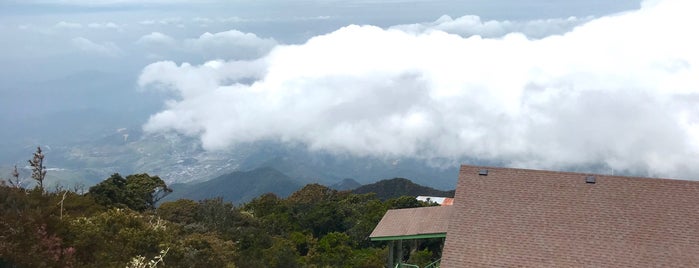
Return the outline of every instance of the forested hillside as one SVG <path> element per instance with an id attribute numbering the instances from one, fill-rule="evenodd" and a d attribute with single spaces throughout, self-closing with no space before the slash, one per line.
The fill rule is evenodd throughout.
<path id="1" fill-rule="evenodd" d="M 387 209 L 413 207 L 426 205 L 410 197 L 398 197 L 382 201 L 373 194 L 360 194 L 338 191 L 316 184 L 309 184 L 284 199 L 272 194 L 263 194 L 242 205 L 235 205 L 220 198 L 214 198 L 197 201 L 183 199 L 163 203 L 156 209 L 154 203 L 170 190 L 158 177 L 141 174 L 125 176 L 115 174 L 84 193 L 78 190 L 59 189 L 50 192 L 37 188 L 31 190 L 0 183 L 0 267 L 262 267 L 384 267 L 388 249 L 384 243 L 370 242 L 368 236 Z M 418 245 L 415 251 L 405 250 L 406 258 L 411 258 L 411 263 L 427 263 L 440 253 L 440 241 L 427 240 Z"/>
<path id="2" fill-rule="evenodd" d="M 273 168 L 266 167 L 242 172 L 235 172 L 223 175 L 207 181 L 194 183 L 182 184 L 177 184 L 173 185 L 174 193 L 166 198 L 166 201 L 171 201 L 183 198 L 195 200 L 200 200 L 221 197 L 224 201 L 239 204 L 247 202 L 265 193 L 273 193 L 281 197 L 286 197 L 304 185 Z"/>
<path id="3" fill-rule="evenodd" d="M 395 179 L 382 180 L 375 183 L 364 185 L 353 190 L 352 191 L 353 193 L 358 194 L 375 193 L 377 197 L 383 200 L 404 196 L 412 196 L 414 197 L 420 195 L 446 197 L 453 197 L 455 192 L 454 190 L 446 191 L 439 190 L 417 184 L 405 178 L 393 178 Z"/>

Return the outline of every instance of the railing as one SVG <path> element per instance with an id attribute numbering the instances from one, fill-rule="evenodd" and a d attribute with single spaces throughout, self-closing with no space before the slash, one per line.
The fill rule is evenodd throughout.
<path id="1" fill-rule="evenodd" d="M 399 263 L 397 264 L 396 264 L 395 268 L 411 267 L 412 268 L 421 268 L 417 265 L 415 265 L 403 263 Z"/>
<path id="2" fill-rule="evenodd" d="M 441 259 L 439 259 L 425 266 L 424 268 L 439 268 Z"/>
<path id="3" fill-rule="evenodd" d="M 396 264 L 395 268 L 403 268 L 407 267 L 412 268 L 421 268 L 417 265 L 403 263 L 399 263 L 397 264 Z M 429 264 L 422 268 L 439 268 L 440 263 L 441 259 L 439 259 Z"/>

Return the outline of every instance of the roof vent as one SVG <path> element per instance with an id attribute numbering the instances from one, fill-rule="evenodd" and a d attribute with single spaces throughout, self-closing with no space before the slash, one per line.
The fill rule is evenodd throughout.
<path id="1" fill-rule="evenodd" d="M 586 183 L 591 184 L 595 184 L 596 182 L 596 177 L 594 176 L 587 176 L 585 180 Z"/>
<path id="2" fill-rule="evenodd" d="M 478 175 L 483 176 L 487 176 L 488 174 L 488 170 L 486 169 L 480 169 Z"/>

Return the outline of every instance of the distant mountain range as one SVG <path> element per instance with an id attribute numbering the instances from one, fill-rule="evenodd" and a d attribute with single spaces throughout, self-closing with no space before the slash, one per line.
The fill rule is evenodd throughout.
<path id="1" fill-rule="evenodd" d="M 21 169 L 37 148 L 28 144 L 40 144 L 45 153 L 47 166 L 56 170 L 48 173 L 46 183 L 50 185 L 59 184 L 70 189 L 75 185 L 91 186 L 105 179 L 115 172 L 124 175 L 139 173 L 146 173 L 159 176 L 169 184 L 206 181 L 236 171 L 248 171 L 263 167 L 272 167 L 302 185 L 313 183 L 332 185 L 345 178 L 351 178 L 361 184 L 371 183 L 383 178 L 406 177 L 418 183 L 439 189 L 449 189 L 454 187 L 458 174 L 458 166 L 442 166 L 431 164 L 419 159 L 409 158 L 391 158 L 361 157 L 322 151 L 308 150 L 305 146 L 275 142 L 260 142 L 238 145 L 226 151 L 206 151 L 201 148 L 199 141 L 195 138 L 173 133 L 165 133 L 157 134 L 145 133 L 139 129 L 115 127 L 111 132 L 93 140 L 63 144 L 47 144 L 30 142 L 18 149 L 6 151 L 5 161 L 0 162 L 0 177 L 6 177 L 15 163 Z M 28 170 L 20 170 L 23 177 L 30 177 Z M 340 189 L 351 189 L 359 185 L 345 185 Z"/>
<path id="2" fill-rule="evenodd" d="M 330 185 L 329 188 L 336 190 L 342 191 L 353 190 L 362 186 L 360 183 L 355 180 L 350 178 L 346 178 L 337 183 Z"/>
<path id="3" fill-rule="evenodd" d="M 267 167 L 244 172 L 235 172 L 219 176 L 213 179 L 207 181 L 195 183 L 177 184 L 172 184 L 173 193 L 167 196 L 163 201 L 172 201 L 183 198 L 195 200 L 212 199 L 212 198 L 221 197 L 226 201 L 238 204 L 248 202 L 256 197 L 266 193 L 274 193 L 281 197 L 286 197 L 302 187 L 303 185 L 275 169 Z"/>
<path id="4" fill-rule="evenodd" d="M 372 184 L 364 185 L 353 190 L 352 192 L 357 194 L 376 193 L 377 197 L 383 200 L 404 196 L 417 196 L 421 195 L 443 197 L 454 197 L 455 190 L 445 191 L 435 189 L 417 184 L 405 178 L 393 178 L 395 179 L 382 180 Z"/>
<path id="5" fill-rule="evenodd" d="M 245 203 L 265 193 L 273 193 L 281 197 L 287 197 L 294 192 L 302 188 L 305 184 L 294 179 L 273 168 L 264 167 L 249 171 L 229 173 L 204 182 L 181 183 L 170 185 L 175 191 L 165 198 L 162 202 L 173 201 L 181 198 L 196 200 L 210 199 L 220 197 L 227 201 L 237 204 Z M 378 182 L 362 186 L 353 179 L 345 179 L 329 187 L 339 190 L 351 190 L 347 188 L 356 188 L 351 192 L 358 193 L 376 193 L 379 198 L 383 200 L 406 195 L 411 196 L 425 195 L 434 196 L 453 197 L 454 191 L 443 191 L 413 183 L 411 180 L 401 178 L 382 180 Z"/>

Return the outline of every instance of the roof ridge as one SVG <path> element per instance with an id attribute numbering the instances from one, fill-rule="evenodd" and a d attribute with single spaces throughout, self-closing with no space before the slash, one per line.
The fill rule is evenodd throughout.
<path id="1" fill-rule="evenodd" d="M 478 169 L 499 170 L 522 171 L 530 172 L 552 174 L 578 175 L 587 176 L 597 176 L 603 178 L 624 178 L 631 179 L 654 180 L 659 180 L 657 179 L 672 181 L 679 181 L 686 182 L 699 183 L 697 180 L 672 178 L 654 177 L 633 176 L 621 175 L 616 175 L 602 174 L 590 172 L 584 172 L 562 171 L 550 170 L 538 169 L 526 168 L 504 167 L 489 166 L 473 165 L 462 164 L 460 167 L 460 173 L 466 168 L 474 168 Z"/>

